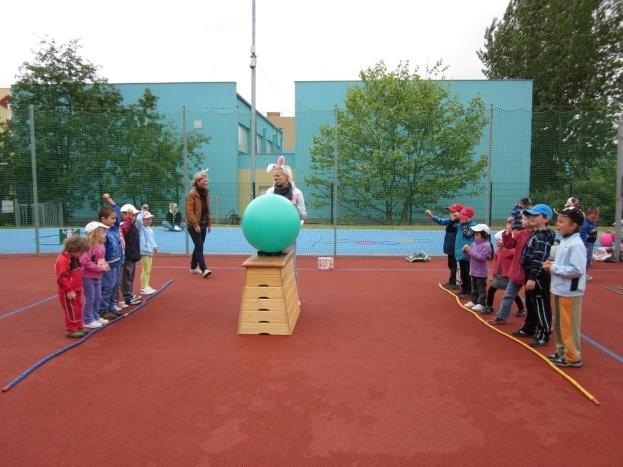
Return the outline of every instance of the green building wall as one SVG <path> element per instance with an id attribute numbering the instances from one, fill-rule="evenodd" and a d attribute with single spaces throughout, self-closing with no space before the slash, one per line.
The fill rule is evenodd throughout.
<path id="1" fill-rule="evenodd" d="M 484 100 L 487 110 L 493 117 L 493 131 L 488 124 L 483 130 L 482 138 L 474 150 L 474 156 L 487 155 L 491 147 L 492 219 L 504 219 L 518 199 L 529 194 L 532 105 L 532 80 L 456 80 L 442 82 L 466 104 L 473 97 L 479 96 Z M 295 147 L 297 176 L 297 184 L 309 198 L 312 190 L 305 182 L 305 177 L 310 175 L 310 148 L 321 124 L 335 125 L 334 107 L 344 108 L 343 100 L 349 87 L 360 85 L 360 81 L 297 81 L 295 85 L 296 119 L 296 143 Z M 457 199 L 438 200 L 440 206 L 454 200 L 474 207 L 477 219 L 486 219 L 488 214 L 486 209 L 487 173 L 485 169 L 478 185 L 479 195 L 459 195 Z M 317 209 L 309 208 L 309 218 L 326 219 L 330 217 L 330 208 Z"/>

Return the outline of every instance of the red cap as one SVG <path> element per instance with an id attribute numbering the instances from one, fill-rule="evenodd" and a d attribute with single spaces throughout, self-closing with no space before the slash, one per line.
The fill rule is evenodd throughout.
<path id="1" fill-rule="evenodd" d="M 451 205 L 447 207 L 447 210 L 453 213 L 456 212 L 460 212 L 463 208 L 464 207 L 460 204 L 456 203 L 455 204 L 451 204 Z"/>
<path id="2" fill-rule="evenodd" d="M 470 207 L 468 207 L 466 206 L 461 209 L 460 213 L 459 213 L 461 217 L 468 218 L 472 218 L 474 214 L 474 210 Z"/>

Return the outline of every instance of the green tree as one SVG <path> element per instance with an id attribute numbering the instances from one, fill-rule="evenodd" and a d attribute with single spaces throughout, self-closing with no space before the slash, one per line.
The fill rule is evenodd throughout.
<path id="1" fill-rule="evenodd" d="M 620 117 L 623 103 L 623 2 L 616 0 L 511 0 L 502 20 L 494 19 L 485 32 L 485 46 L 477 53 L 484 65 L 484 74 L 490 79 L 533 79 L 533 101 L 535 113 L 533 120 L 531 171 L 531 191 L 534 198 L 558 204 L 566 196 L 578 196 L 590 204 L 601 204 L 607 216 L 613 213 L 614 190 L 613 179 L 595 172 L 594 167 L 615 167 L 615 121 Z M 581 186 L 588 187 L 589 183 L 574 183 L 574 179 L 583 181 L 595 176 L 597 185 L 607 184 L 608 190 L 578 192 Z"/>
<path id="2" fill-rule="evenodd" d="M 24 63 L 21 68 L 21 73 L 13 87 L 13 120 L 10 131 L 1 133 L 5 139 L 10 139 L 6 146 L 5 157 L 12 151 L 11 175 L 10 180 L 20 202 L 32 200 L 29 105 L 34 107 L 34 120 L 39 201 L 63 203 L 66 215 L 86 205 L 96 208 L 100 203 L 100 193 L 109 191 L 120 199 L 129 198 L 137 202 L 152 199 L 167 201 L 181 189 L 182 177 L 177 171 L 181 167 L 183 140 L 173 123 L 157 112 L 157 99 L 147 88 L 141 99 L 134 105 L 124 106 L 120 92 L 97 74 L 97 67 L 79 56 L 79 43 L 75 40 L 58 46 L 54 40 L 42 40 L 33 61 Z M 187 152 L 190 164 L 198 163 L 200 156 L 198 149 L 209 139 L 191 132 L 188 136 Z"/>
<path id="3" fill-rule="evenodd" d="M 111 156 L 112 166 L 109 170 L 109 175 L 115 182 L 116 192 L 126 194 L 137 205 L 147 201 L 153 206 L 166 207 L 171 200 L 179 201 L 179 194 L 183 189 L 183 180 L 181 155 L 183 150 L 183 140 L 179 133 L 174 131 L 174 124 L 157 111 L 158 98 L 147 88 L 141 98 L 124 112 L 121 120 L 118 148 L 115 155 Z M 196 132 L 188 132 L 187 137 L 187 156 L 190 166 L 196 166 L 201 159 L 200 147 L 210 142 L 208 138 Z"/>
<path id="4" fill-rule="evenodd" d="M 465 105 L 443 85 L 410 72 L 407 62 L 399 64 L 395 70 L 389 71 L 382 61 L 374 66 L 360 72 L 361 84 L 349 89 L 344 100 L 344 109 L 337 112 L 338 200 L 343 217 L 361 220 L 381 220 L 388 223 L 412 222 L 414 207 L 433 204 L 460 191 L 474 190 L 475 184 L 481 179 L 486 163 L 485 158 L 472 154 L 487 122 L 483 101 L 477 97 Z M 330 203 L 333 177 L 335 127 L 323 125 L 311 148 L 311 175 L 305 181 L 312 186 L 319 207 Z M 430 72 L 437 76 L 443 71 L 438 63 Z"/>
<path id="5" fill-rule="evenodd" d="M 39 186 L 39 202 L 62 202 L 67 213 L 71 201 L 75 201 L 76 180 L 81 180 L 74 170 L 74 161 L 85 154 L 79 152 L 88 142 L 89 134 L 108 135 L 106 119 L 99 119 L 100 124 L 95 131 L 85 131 L 84 119 L 80 118 L 80 114 L 85 111 L 102 114 L 119 109 L 122 96 L 103 79 L 97 76 L 97 68 L 79 56 L 77 40 L 59 46 L 54 40 L 43 39 L 32 62 L 26 62 L 21 66 L 19 79 L 12 87 L 12 102 L 13 116 L 11 137 L 15 163 L 11 166 L 16 195 L 20 202 L 32 202 L 29 105 L 35 109 L 34 119 L 37 162 L 37 174 Z"/>

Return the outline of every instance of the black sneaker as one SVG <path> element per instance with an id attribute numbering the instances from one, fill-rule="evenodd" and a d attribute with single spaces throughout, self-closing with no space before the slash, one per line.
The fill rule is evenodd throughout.
<path id="1" fill-rule="evenodd" d="M 516 317 L 524 317 L 526 316 L 526 312 L 525 309 L 521 309 L 516 312 Z"/>
<path id="2" fill-rule="evenodd" d="M 550 343 L 548 342 L 550 341 L 542 339 L 538 339 L 534 338 L 529 344 L 529 346 L 534 347 L 541 347 L 546 346 Z"/>
<path id="3" fill-rule="evenodd" d="M 560 357 L 554 360 L 551 360 L 554 365 L 561 367 L 568 367 L 581 368 L 582 366 L 582 361 L 568 362 L 564 357 Z"/>
<path id="4" fill-rule="evenodd" d="M 552 361 L 560 359 L 564 359 L 564 357 L 559 354 L 556 352 L 552 354 L 546 356 L 547 359 Z"/>
<path id="5" fill-rule="evenodd" d="M 518 329 L 520 330 L 513 331 L 511 334 L 512 336 L 517 337 L 533 337 L 534 335 L 534 333 L 529 333 L 523 330 L 524 329 Z"/>

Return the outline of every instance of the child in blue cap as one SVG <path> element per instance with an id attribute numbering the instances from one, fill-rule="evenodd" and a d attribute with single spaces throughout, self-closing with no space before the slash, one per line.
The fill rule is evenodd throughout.
<path id="1" fill-rule="evenodd" d="M 545 204 L 538 204 L 528 209 L 524 209 L 523 213 L 529 220 L 534 232 L 525 245 L 521 253 L 521 264 L 525 272 L 526 280 L 525 284 L 527 317 L 521 328 L 512 334 L 521 337 L 533 337 L 530 346 L 537 347 L 548 345 L 551 328 L 552 316 L 550 302 L 550 273 L 542 267 L 549 258 L 551 247 L 554 243 L 555 235 L 547 227 L 553 216 L 552 208 Z"/>

